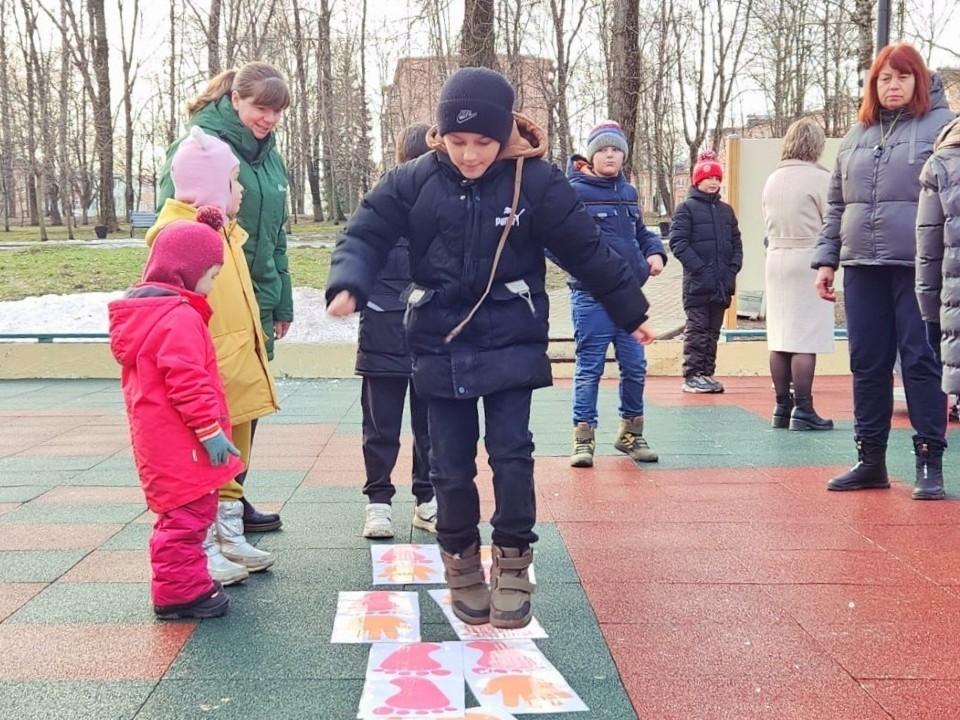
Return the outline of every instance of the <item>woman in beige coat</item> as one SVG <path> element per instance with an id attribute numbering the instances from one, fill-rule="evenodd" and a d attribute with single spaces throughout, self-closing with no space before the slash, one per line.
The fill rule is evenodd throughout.
<path id="1" fill-rule="evenodd" d="M 811 266 L 814 245 L 821 228 L 830 178 L 830 171 L 818 164 L 825 142 L 824 132 L 813 120 L 805 118 L 792 123 L 785 135 L 780 164 L 767 180 L 763 192 L 762 201 L 768 247 L 765 274 L 767 298 L 766 317 L 770 369 L 776 396 L 771 427 L 795 430 L 831 430 L 833 423 L 818 416 L 812 406 L 812 387 L 817 353 L 833 352 L 834 305 L 819 297 L 815 286 L 817 273 Z"/>

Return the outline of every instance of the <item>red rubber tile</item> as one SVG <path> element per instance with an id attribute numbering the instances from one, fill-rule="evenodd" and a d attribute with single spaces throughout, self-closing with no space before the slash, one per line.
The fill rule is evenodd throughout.
<path id="1" fill-rule="evenodd" d="M 909 566 L 888 553 L 821 549 L 809 550 L 752 550 L 742 549 L 731 551 L 748 569 L 753 581 L 772 584 L 808 584 L 813 583 L 905 586 L 927 582 Z"/>
<path id="2" fill-rule="evenodd" d="M 960 528 L 956 525 L 895 525 L 893 526 L 870 526 L 862 528 L 862 532 L 878 544 L 914 568 L 921 574 L 942 585 L 960 585 Z"/>
<path id="3" fill-rule="evenodd" d="M 645 676 L 629 673 L 622 678 L 639 717 L 660 720 L 766 720 L 776 719 L 831 720 L 846 719 L 867 720 L 891 720 L 889 716 L 859 684 L 840 669 L 824 669 L 814 673 L 805 668 L 792 668 L 777 677 L 749 675 L 745 676 L 701 677 L 687 675 L 671 676 L 660 674 Z M 913 719 L 912 715 L 898 716 Z"/>
<path id="4" fill-rule="evenodd" d="M 0 622 L 7 618 L 47 586 L 45 583 L 0 583 Z"/>
<path id="5" fill-rule="evenodd" d="M 138 487 L 110 487 L 88 486 L 72 486 L 66 485 L 53 488 L 36 498 L 31 502 L 45 504 L 145 504 L 143 490 Z"/>
<path id="6" fill-rule="evenodd" d="M 145 583 L 151 580 L 150 556 L 146 550 L 97 550 L 85 557 L 61 578 L 59 582 L 71 582 L 80 583 L 89 582 L 112 583 Z"/>
<path id="7" fill-rule="evenodd" d="M 0 550 L 65 550 L 92 549 L 98 547 L 121 529 L 123 525 L 104 525 L 82 524 L 77 525 L 61 524 L 0 524 Z"/>
<path id="8" fill-rule="evenodd" d="M 584 588 L 600 624 L 681 624 L 691 622 L 711 622 L 724 624 L 773 623 L 786 617 L 782 609 L 761 586 L 746 584 L 703 584 L 647 582 L 626 582 L 613 580 L 600 582 L 590 582 Z"/>
<path id="9" fill-rule="evenodd" d="M 701 468 L 658 469 L 654 476 L 648 476 L 656 485 L 665 489 L 677 486 L 676 493 L 684 489 L 693 491 L 692 499 L 697 497 L 696 493 L 721 493 L 728 492 L 748 495 L 757 491 L 752 485 L 759 483 L 765 484 L 781 482 L 779 475 L 781 468 L 751 468 L 745 472 L 743 468 Z M 721 487 L 710 487 L 715 485 Z"/>
<path id="10" fill-rule="evenodd" d="M 868 552 L 886 552 L 882 548 L 859 531 L 842 522 L 838 522 L 829 517 L 814 517 L 809 521 L 787 519 L 745 523 L 731 523 L 718 525 L 716 532 L 724 539 L 721 546 L 733 550 L 826 550 Z"/>
<path id="11" fill-rule="evenodd" d="M 868 680 L 860 682 L 863 687 L 892 717 L 913 720 L 941 720 L 960 717 L 960 681 L 910 680 Z"/>
<path id="12" fill-rule="evenodd" d="M 614 551 L 621 549 L 659 549 L 681 551 L 692 549 L 720 549 L 726 545 L 724 541 L 730 526 L 725 524 L 646 522 L 629 521 L 621 523 L 564 522 L 559 524 L 559 529 L 569 552 L 575 559 L 580 551 L 596 548 L 604 548 Z"/>
<path id="13" fill-rule="evenodd" d="M 623 548 L 613 551 L 606 548 L 580 550 L 574 554 L 574 563 L 584 587 L 589 589 L 592 584 L 616 579 L 623 582 L 732 583 L 748 583 L 753 581 L 752 573 L 729 551 L 712 549 L 687 549 L 679 552 L 672 548 L 650 549 L 637 549 Z"/>
<path id="14" fill-rule="evenodd" d="M 0 503 L 0 516 L 18 507 L 23 503 Z"/>
<path id="15" fill-rule="evenodd" d="M 951 501 L 927 502 L 911 500 L 912 484 L 892 482 L 890 489 L 849 492 L 831 492 L 828 504 L 834 512 L 840 514 L 849 525 L 862 529 L 866 534 L 869 527 L 878 525 L 945 526 L 955 524 L 960 510 L 960 505 Z"/>
<path id="16" fill-rule="evenodd" d="M 116 433 L 94 439 L 82 439 L 75 437 L 75 430 L 70 430 L 68 435 L 53 438 L 48 441 L 37 444 L 22 452 L 20 456 L 72 457 L 108 455 L 116 454 L 130 447 L 129 436 L 118 436 Z"/>
<path id="17" fill-rule="evenodd" d="M 61 680 L 159 680 L 195 629 L 192 623 L 157 624 L 153 625 L 56 625 L 0 624 L 0 680 L 12 681 Z"/>
<path id="18" fill-rule="evenodd" d="M 337 424 L 291 424 L 286 423 L 277 425 L 265 424 L 259 424 L 257 429 L 254 447 L 254 455 L 260 448 L 273 447 L 291 447 L 298 446 L 302 448 L 321 449 L 333 436 L 336 430 Z M 297 443 L 291 443 L 291 438 L 297 438 Z"/>

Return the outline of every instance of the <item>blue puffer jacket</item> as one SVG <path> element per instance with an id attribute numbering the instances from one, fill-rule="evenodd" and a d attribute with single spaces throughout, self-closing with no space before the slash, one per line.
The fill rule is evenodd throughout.
<path id="1" fill-rule="evenodd" d="M 836 268 L 840 265 L 880 265 L 913 266 L 915 262 L 917 205 L 921 190 L 919 178 L 921 169 L 930 155 L 939 132 L 955 116 L 948 108 L 942 81 L 938 74 L 933 74 L 931 82 L 931 111 L 919 118 L 903 114 L 891 130 L 898 111 L 882 111 L 884 131 L 889 133 L 882 152 L 877 150 L 881 133 L 880 122 L 864 127 L 858 123 L 847 134 L 840 147 L 828 194 L 828 208 L 811 264 L 814 269 L 823 266 Z"/>
<path id="2" fill-rule="evenodd" d="M 357 374 L 363 376 L 410 377 L 412 363 L 403 328 L 403 313 L 405 306 L 401 296 L 411 283 L 408 241 L 403 237 L 389 253 L 386 263 L 377 278 L 366 305 L 361 309 L 359 320 L 358 349 L 355 369 Z"/>
<path id="3" fill-rule="evenodd" d="M 575 155 L 569 159 L 567 166 L 567 177 L 572 187 L 577 191 L 600 230 L 601 235 L 623 259 L 632 273 L 643 286 L 649 277 L 649 266 L 645 259 L 653 255 L 660 255 L 666 265 L 667 255 L 661 240 L 646 228 L 639 207 L 637 189 L 626 180 L 622 173 L 615 177 L 603 177 L 592 174 L 588 161 L 583 156 Z M 574 290 L 585 290 L 584 286 L 576 277 L 575 269 L 565 268 L 571 274 L 567 284 Z"/>
<path id="4" fill-rule="evenodd" d="M 348 290 L 361 306 L 367 303 L 376 275 L 400 237 L 409 237 L 412 284 L 406 295 L 406 331 L 413 362 L 413 378 L 418 393 L 425 398 L 468 399 L 512 389 L 543 387 L 553 382 L 547 350 L 549 305 L 545 287 L 545 246 L 567 267 L 577 268 L 580 279 L 618 325 L 631 332 L 646 320 L 648 306 L 640 286 L 608 244 L 600 241 L 596 225 L 559 169 L 540 159 L 546 150 L 545 133 L 524 117 L 515 113 L 517 124 L 495 163 L 477 180 L 466 180 L 445 153 L 435 129 L 427 134 L 428 145 L 435 150 L 389 171 L 366 196 L 340 235 L 332 258 L 326 293 L 328 301 L 341 291 Z M 498 261 L 494 257 L 511 209 L 518 182 L 519 196 L 510 233 Z M 489 281 L 490 291 L 458 336 L 446 339 L 483 297 Z"/>

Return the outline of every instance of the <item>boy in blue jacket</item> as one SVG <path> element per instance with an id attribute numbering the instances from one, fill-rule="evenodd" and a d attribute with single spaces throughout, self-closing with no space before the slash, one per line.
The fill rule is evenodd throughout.
<path id="1" fill-rule="evenodd" d="M 527 626 L 532 616 L 529 570 L 536 533 L 533 445 L 529 424 L 532 390 L 552 384 L 548 345 L 548 300 L 545 288 L 545 246 L 567 267 L 577 268 L 579 278 L 622 328 L 644 343 L 654 338 L 640 284 L 606 243 L 600 241 L 595 224 L 560 170 L 541 159 L 546 150 L 545 133 L 522 115 L 513 113 L 514 90 L 503 76 L 493 70 L 473 67 L 460 69 L 444 83 L 436 113 L 437 125 L 426 135 L 431 152 L 391 170 L 367 194 L 337 241 L 326 290 L 329 314 L 342 317 L 365 305 L 377 274 L 399 237 L 408 237 L 412 282 L 405 294 L 406 329 L 417 393 L 427 401 L 431 449 L 430 474 L 438 502 L 437 533 L 454 613 L 466 623 L 511 628 Z M 480 504 L 475 482 L 477 445 L 480 436 L 478 404 L 482 397 L 484 408 L 484 438 L 492 472 L 496 504 L 493 516 L 491 586 L 485 584 L 479 553 Z"/>
<path id="2" fill-rule="evenodd" d="M 599 383 L 604 370 L 607 347 L 613 342 L 619 369 L 619 431 L 614 447 L 636 462 L 656 462 L 658 457 L 644 437 L 644 392 L 647 364 L 643 345 L 614 322 L 604 308 L 571 272 L 568 282 L 571 292 L 571 309 L 576 343 L 573 394 L 574 441 L 570 461 L 572 467 L 592 467 L 595 448 L 595 430 L 598 424 L 597 400 Z M 667 258 L 661 239 L 646 229 L 639 207 L 637 190 L 624 177 L 623 168 L 628 151 L 626 136 L 617 122 L 605 121 L 592 130 L 588 138 L 586 156 L 574 155 L 568 163 L 567 176 L 573 188 L 578 192 L 605 239 L 642 286 L 649 277 L 661 274 Z"/>

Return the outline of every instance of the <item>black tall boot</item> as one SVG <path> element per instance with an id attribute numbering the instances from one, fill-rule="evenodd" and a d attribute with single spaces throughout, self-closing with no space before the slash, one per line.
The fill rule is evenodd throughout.
<path id="1" fill-rule="evenodd" d="M 794 406 L 790 416 L 789 430 L 832 430 L 834 426 L 832 420 L 821 418 L 816 412 L 813 407 L 812 397 L 802 398 L 797 396 L 794 400 Z"/>
<path id="2" fill-rule="evenodd" d="M 916 500 L 945 500 L 944 481 L 942 469 L 942 459 L 945 445 L 937 441 L 930 441 L 915 435 L 914 442 L 916 461 L 916 482 L 911 496 Z"/>
<path id="3" fill-rule="evenodd" d="M 847 491 L 867 489 L 884 489 L 890 487 L 885 461 L 886 444 L 860 438 L 856 439 L 858 454 L 858 463 L 846 472 L 828 481 L 828 490 L 837 491 Z"/>
<path id="4" fill-rule="evenodd" d="M 776 395 L 776 403 L 772 416 L 771 427 L 775 429 L 785 429 L 789 427 L 791 414 L 794 406 L 794 400 L 791 394 L 785 395 Z"/>

